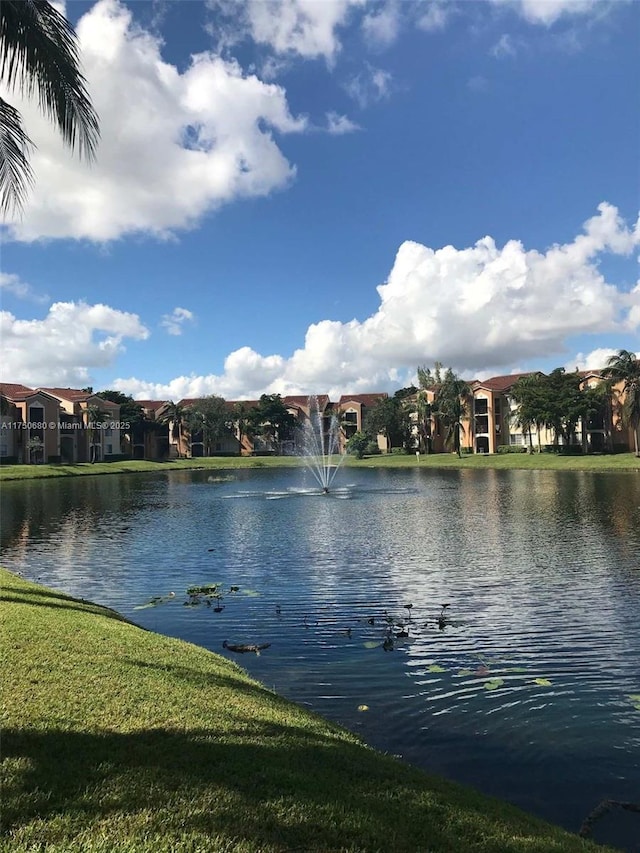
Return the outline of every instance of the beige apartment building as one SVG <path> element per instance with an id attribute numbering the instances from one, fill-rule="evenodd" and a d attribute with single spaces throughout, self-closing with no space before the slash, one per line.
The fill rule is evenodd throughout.
<path id="1" fill-rule="evenodd" d="M 0 418 L 0 458 L 8 458 L 23 464 L 40 464 L 48 462 L 79 462 L 104 460 L 121 453 L 119 422 L 120 406 L 95 395 L 78 389 L 64 388 L 30 388 L 21 384 L 1 383 L 0 388 L 0 403 L 2 407 Z"/>

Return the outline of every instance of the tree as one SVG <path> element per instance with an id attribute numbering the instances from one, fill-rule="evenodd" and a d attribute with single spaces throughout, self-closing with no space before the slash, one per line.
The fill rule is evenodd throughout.
<path id="1" fill-rule="evenodd" d="M 267 444 L 280 450 L 283 442 L 292 438 L 296 424 L 296 418 L 288 411 L 279 394 L 268 395 L 264 394 L 260 397 L 258 406 L 252 409 L 248 416 L 250 428 L 254 435 L 261 435 Z"/>
<path id="2" fill-rule="evenodd" d="M 65 17 L 46 0 L 3 0 L 0 4 L 0 77 L 10 91 L 19 91 L 31 98 L 36 92 L 40 109 L 58 128 L 66 145 L 91 161 L 94 157 L 99 135 L 98 118 L 92 106 L 85 87 L 86 82 L 79 68 L 78 46 L 75 31 Z M 24 128 L 19 111 L 0 97 L 0 211 L 22 210 L 28 186 L 33 183 L 33 174 L 29 162 L 29 152 L 33 145 Z"/>
<path id="3" fill-rule="evenodd" d="M 205 456 L 210 456 L 215 444 L 224 436 L 230 434 L 233 419 L 228 410 L 224 399 L 215 395 L 209 395 L 198 400 L 188 409 L 187 418 L 187 424 L 192 434 L 192 442 L 194 434 L 202 433 L 203 451 Z"/>
<path id="4" fill-rule="evenodd" d="M 253 425 L 251 415 L 252 407 L 245 402 L 241 401 L 236 403 L 233 408 L 233 417 L 236 431 L 236 435 L 238 442 L 238 452 L 241 457 L 242 454 L 243 440 L 245 437 L 252 438 L 253 434 Z"/>
<path id="5" fill-rule="evenodd" d="M 420 449 L 429 454 L 432 448 L 432 421 L 434 412 L 433 407 L 433 400 L 435 392 L 442 382 L 441 371 L 442 365 L 436 361 L 434 372 L 428 367 L 418 366 L 417 371 L 419 386 L 416 396 L 415 412 L 417 416 L 417 426 Z"/>
<path id="6" fill-rule="evenodd" d="M 434 411 L 445 428 L 445 444 L 452 447 L 461 458 L 461 436 L 465 433 L 464 421 L 469 417 L 469 407 L 472 394 L 470 387 L 467 382 L 458 377 L 449 367 L 436 389 L 433 406 Z"/>
<path id="7" fill-rule="evenodd" d="M 538 443 L 538 452 L 541 452 L 541 431 L 547 420 L 547 411 L 545 401 L 546 378 L 541 372 L 520 377 L 512 386 L 510 394 L 517 405 L 515 410 L 511 415 L 512 421 L 522 430 L 524 434 L 528 434 L 530 452 L 533 452 L 531 429 L 535 425 Z"/>
<path id="8" fill-rule="evenodd" d="M 99 405 L 94 404 L 87 407 L 86 412 L 87 421 L 86 426 L 89 438 L 90 460 L 92 464 L 96 462 L 97 452 L 96 448 L 101 447 L 101 443 L 98 439 L 103 420 L 109 418 L 110 414 L 101 409 Z"/>
<path id="9" fill-rule="evenodd" d="M 606 380 L 611 391 L 615 391 L 622 403 L 622 413 L 623 423 L 633 429 L 635 456 L 640 457 L 640 442 L 638 433 L 640 429 L 640 361 L 635 354 L 627 350 L 622 349 L 615 355 L 610 357 L 602 374 Z M 617 390 L 615 386 L 622 386 Z"/>
<path id="10" fill-rule="evenodd" d="M 101 399 L 109 401 L 119 405 L 120 409 L 119 419 L 121 423 L 126 423 L 130 426 L 120 430 L 122 435 L 127 435 L 132 443 L 134 429 L 139 428 L 144 429 L 149 423 L 144 414 L 142 407 L 130 395 L 126 395 L 116 390 L 107 389 L 97 393 Z"/>
<path id="11" fill-rule="evenodd" d="M 406 446 L 409 438 L 411 427 L 409 410 L 403 403 L 403 397 L 396 397 L 390 398 L 380 398 L 370 410 L 365 414 L 364 423 L 364 432 L 374 436 L 379 434 L 385 436 L 387 445 L 387 452 L 390 452 L 393 446 Z"/>
<path id="12" fill-rule="evenodd" d="M 370 436 L 366 432 L 358 431 L 348 439 L 346 446 L 347 453 L 355 455 L 357 459 L 362 459 L 371 440 Z"/>
<path id="13" fill-rule="evenodd" d="M 169 401 L 165 406 L 158 418 L 159 424 L 170 424 L 172 437 L 177 442 L 178 458 L 182 456 L 181 452 L 183 432 L 187 422 L 188 410 L 180 404 Z"/>

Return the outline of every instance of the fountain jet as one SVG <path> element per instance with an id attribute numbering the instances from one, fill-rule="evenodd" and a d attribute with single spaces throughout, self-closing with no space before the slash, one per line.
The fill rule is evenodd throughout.
<path id="1" fill-rule="evenodd" d="M 309 419 L 304 423 L 302 435 L 302 453 L 306 464 L 321 487 L 323 494 L 328 494 L 333 480 L 338 469 L 346 457 L 340 453 L 340 425 L 337 417 L 334 413 L 328 419 L 320 410 L 317 397 L 309 397 Z M 333 461 L 337 455 L 337 462 Z"/>

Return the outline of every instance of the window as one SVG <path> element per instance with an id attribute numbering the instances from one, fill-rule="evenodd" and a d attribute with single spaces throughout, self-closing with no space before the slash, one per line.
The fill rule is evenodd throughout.
<path id="1" fill-rule="evenodd" d="M 344 415 L 345 422 L 350 423 L 357 424 L 357 412 L 353 411 L 347 411 Z"/>
<path id="2" fill-rule="evenodd" d="M 509 441 L 510 445 L 515 446 L 520 446 L 524 445 L 525 441 L 525 436 L 520 433 L 511 433 L 509 437 Z"/>
<path id="3" fill-rule="evenodd" d="M 113 453 L 112 444 L 106 444 L 106 448 L 105 452 L 108 456 L 109 455 Z"/>
<path id="4" fill-rule="evenodd" d="M 489 424 L 488 415 L 480 415 L 482 416 L 477 416 L 475 420 L 476 424 L 476 433 L 481 434 L 488 434 L 489 428 Z"/>
<path id="5" fill-rule="evenodd" d="M 112 435 L 112 431 L 111 427 L 107 427 L 104 432 L 106 438 Z"/>
<path id="6" fill-rule="evenodd" d="M 488 398 L 475 398 L 474 403 L 474 411 L 476 415 L 484 415 L 488 414 Z"/>
<path id="7" fill-rule="evenodd" d="M 496 417 L 500 416 L 501 412 L 501 402 L 500 398 L 496 398 L 494 402 L 494 412 Z"/>

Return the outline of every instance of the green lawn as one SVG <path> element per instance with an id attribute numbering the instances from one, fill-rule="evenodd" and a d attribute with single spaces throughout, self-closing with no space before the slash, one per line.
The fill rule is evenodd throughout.
<path id="1" fill-rule="evenodd" d="M 356 467 L 407 468 L 421 467 L 444 468 L 560 470 L 613 471 L 640 472 L 640 459 L 629 453 L 610 455 L 576 456 L 560 456 L 553 454 L 525 454 L 466 455 L 461 458 L 454 454 L 421 455 L 418 463 L 415 454 L 395 454 L 372 456 L 359 460 L 349 456 L 343 464 Z M 166 462 L 124 461 L 120 462 L 37 465 L 0 465 L 0 481 L 91 475 L 200 469 L 231 470 L 240 468 L 291 467 L 304 465 L 304 459 L 297 457 L 213 457 L 207 458 L 174 460 Z"/>
<path id="2" fill-rule="evenodd" d="M 0 618 L 4 706 L 2 723 L 3 835 L 0 848 L 8 853 L 98 853 L 190 853 L 220 851 L 239 853 L 362 851 L 486 853 L 564 853 L 602 849 L 502 803 L 422 772 L 364 746 L 355 736 L 260 686 L 232 663 L 201 648 L 137 628 L 112 611 L 68 597 L 0 570 L 2 600 Z"/>

